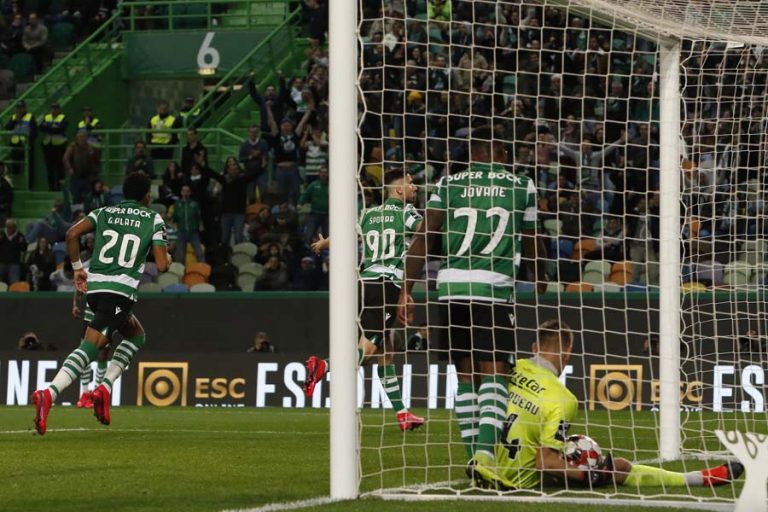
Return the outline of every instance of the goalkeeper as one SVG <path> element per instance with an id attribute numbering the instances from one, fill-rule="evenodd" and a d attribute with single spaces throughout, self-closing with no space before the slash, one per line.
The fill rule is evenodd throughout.
<path id="1" fill-rule="evenodd" d="M 738 478 L 743 472 L 743 466 L 737 462 L 730 462 L 713 468 L 683 473 L 632 463 L 625 459 L 606 455 L 594 470 L 586 471 L 569 465 L 562 453 L 570 424 L 578 412 L 577 398 L 557 379 L 572 354 L 573 334 L 565 323 L 555 320 L 547 320 L 539 326 L 532 358 L 519 360 L 510 376 L 507 415 L 502 438 L 496 449 L 496 468 L 481 466 L 475 467 L 474 478 L 478 486 L 505 489 L 529 489 L 541 487 L 543 474 L 560 482 L 566 479 L 590 486 L 615 485 L 638 487 L 655 486 L 718 486 Z"/>

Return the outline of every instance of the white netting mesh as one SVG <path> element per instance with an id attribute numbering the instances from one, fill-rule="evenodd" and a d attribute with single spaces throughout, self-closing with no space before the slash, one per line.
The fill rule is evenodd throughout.
<path id="1" fill-rule="evenodd" d="M 382 175 L 389 168 L 407 168 L 420 187 L 415 204 L 423 210 L 438 178 L 467 169 L 469 131 L 481 125 L 495 125 L 495 136 L 507 146 L 507 169 L 535 180 L 539 212 L 538 231 L 547 245 L 547 294 L 535 294 L 531 264 L 525 261 L 515 287 L 517 358 L 530 357 L 537 324 L 552 317 L 568 322 L 577 334 L 576 350 L 563 378 L 582 406 L 571 432 L 588 434 L 615 455 L 658 465 L 658 354 L 659 116 L 658 83 L 659 41 L 648 35 L 653 27 L 665 36 L 715 30 L 723 40 L 755 41 L 761 35 L 739 17 L 726 17 L 723 2 L 671 2 L 614 2 L 571 0 L 495 2 L 475 0 L 360 0 L 360 75 L 361 203 L 366 208 L 382 204 Z M 755 329 L 760 337 L 766 333 L 761 293 L 754 276 L 763 277 L 764 239 L 762 223 L 764 133 L 763 116 L 766 76 L 760 47 L 733 48 L 725 43 L 685 40 L 683 52 L 685 185 L 681 204 L 684 288 L 708 291 L 732 278 L 738 293 L 685 295 L 681 401 L 688 412 L 683 416 L 684 450 L 711 453 L 722 449 L 713 436 L 714 428 L 739 426 L 766 431 L 765 411 L 724 414 L 714 408 L 718 395 L 725 409 L 741 408 L 741 400 L 758 400 L 740 385 L 744 368 L 761 397 L 765 347 L 757 344 L 746 360 L 744 349 L 723 351 L 723 342 Z M 454 415 L 456 374 L 433 330 L 418 335 L 429 339 L 429 350 L 418 350 L 404 342 L 395 360 L 404 402 L 428 420 L 420 431 L 401 434 L 379 378 L 368 368 L 365 405 L 381 410 L 361 413 L 361 488 L 364 492 L 473 493 L 465 476 L 466 457 Z M 641 499 L 676 497 L 710 503 L 734 498 L 737 489 L 607 487 L 593 493 L 543 484 L 527 492 L 548 494 Z M 445 260 L 438 250 L 429 256 L 417 294 L 416 323 L 432 329 L 443 323 L 437 310 L 436 273 Z M 664 467 L 679 471 L 701 469 L 702 463 L 681 461 Z M 746 260 L 750 295 L 741 293 L 741 260 Z M 760 24 L 762 7 L 750 5 L 742 14 Z M 720 262 L 720 282 L 706 280 L 706 268 Z M 399 334 L 406 341 L 416 332 L 412 328 Z M 665 26 L 648 21 L 663 15 Z M 718 240 L 707 249 L 707 235 Z"/>

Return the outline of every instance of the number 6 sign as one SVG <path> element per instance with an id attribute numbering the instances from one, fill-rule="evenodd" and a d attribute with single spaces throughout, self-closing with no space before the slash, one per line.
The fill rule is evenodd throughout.
<path id="1" fill-rule="evenodd" d="M 215 32 L 207 32 L 204 38 L 197 55 L 197 62 L 198 68 L 210 68 L 217 69 L 220 63 L 220 54 L 211 44 L 215 35 Z"/>

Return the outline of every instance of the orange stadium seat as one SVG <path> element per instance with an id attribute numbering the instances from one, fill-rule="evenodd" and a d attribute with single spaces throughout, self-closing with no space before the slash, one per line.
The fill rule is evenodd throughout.
<path id="1" fill-rule="evenodd" d="M 631 274 L 632 270 L 632 261 L 622 261 L 614 263 L 612 267 L 611 272 L 627 272 Z"/>
<path id="2" fill-rule="evenodd" d="M 209 264 L 202 262 L 198 262 L 193 264 L 186 267 L 187 273 L 197 273 L 206 278 L 206 283 L 211 273 L 211 267 Z"/>
<path id="3" fill-rule="evenodd" d="M 577 260 L 582 259 L 583 255 L 591 251 L 595 250 L 596 246 L 596 240 L 592 238 L 585 238 L 580 240 L 575 244 L 573 252 L 572 259 Z"/>
<path id="4" fill-rule="evenodd" d="M 566 285 L 565 292 L 592 292 L 594 289 L 593 285 L 588 283 L 580 282 L 578 283 L 570 283 Z"/>
<path id="5" fill-rule="evenodd" d="M 632 273 L 622 270 L 618 271 L 613 271 L 609 277 L 609 281 L 615 283 L 619 285 L 624 286 L 631 281 Z"/>
<path id="6" fill-rule="evenodd" d="M 203 275 L 199 273 L 195 272 L 187 272 L 183 277 L 182 282 L 189 287 L 191 287 L 197 284 L 206 283 L 208 279 Z"/>
<path id="7" fill-rule="evenodd" d="M 18 282 L 11 284 L 8 289 L 9 292 L 17 292 L 21 293 L 30 292 L 30 286 L 28 282 L 24 281 L 18 281 Z"/>

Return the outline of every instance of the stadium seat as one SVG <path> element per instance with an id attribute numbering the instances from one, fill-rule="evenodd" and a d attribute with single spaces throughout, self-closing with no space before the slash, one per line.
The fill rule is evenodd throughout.
<path id="1" fill-rule="evenodd" d="M 151 281 L 155 281 L 157 277 L 158 273 L 156 264 L 153 262 L 147 262 L 144 267 L 143 274 L 150 277 Z"/>
<path id="2" fill-rule="evenodd" d="M 24 53 L 17 53 L 10 58 L 7 68 L 14 73 L 14 78 L 17 83 L 27 82 L 31 81 L 34 75 L 35 63 L 33 58 L 30 54 Z"/>
<path id="3" fill-rule="evenodd" d="M 702 283 L 693 281 L 691 282 L 683 283 L 681 286 L 681 291 L 684 293 L 696 293 L 703 292 L 707 291 L 707 286 Z"/>
<path id="4" fill-rule="evenodd" d="M 425 282 L 423 280 L 419 280 L 414 283 L 414 285 L 412 289 L 412 294 L 419 293 L 426 293 L 426 290 L 427 291 Z"/>
<path id="5" fill-rule="evenodd" d="M 260 278 L 263 274 L 264 270 L 263 265 L 254 262 L 250 262 L 239 267 L 239 275 L 248 275 L 252 276 L 256 279 Z"/>
<path id="6" fill-rule="evenodd" d="M 182 283 L 173 283 L 163 287 L 162 291 L 165 293 L 185 293 L 189 292 L 189 287 Z"/>
<path id="7" fill-rule="evenodd" d="M 705 284 L 712 286 L 718 286 L 723 284 L 724 272 L 724 268 L 723 264 L 717 261 L 709 261 L 697 264 L 696 266 L 696 280 Z"/>
<path id="8" fill-rule="evenodd" d="M 723 283 L 730 286 L 747 286 L 750 282 L 750 277 L 748 274 L 738 271 L 726 271 L 723 279 Z"/>
<path id="9" fill-rule="evenodd" d="M 558 248 L 559 258 L 564 259 L 571 259 L 573 252 L 574 248 L 574 244 L 571 240 L 565 239 L 560 239 L 558 243 Z"/>
<path id="10" fill-rule="evenodd" d="M 614 293 L 621 292 L 622 287 L 616 283 L 608 281 L 595 286 L 593 290 L 597 292 L 610 293 Z"/>
<path id="11" fill-rule="evenodd" d="M 9 291 L 8 290 L 8 285 L 4 282 L 0 281 L 0 293 Z"/>
<path id="12" fill-rule="evenodd" d="M 561 232 L 563 223 L 560 219 L 548 219 L 543 222 L 543 226 L 547 232 L 551 236 L 559 236 Z"/>
<path id="13" fill-rule="evenodd" d="M 21 293 L 30 292 L 30 286 L 28 282 L 24 281 L 19 281 L 12 284 L 8 287 L 8 292 L 14 292 Z"/>
<path id="14" fill-rule="evenodd" d="M 233 246 L 232 250 L 232 254 L 245 254 L 251 257 L 251 261 L 258 253 L 258 246 L 250 242 L 243 242 Z"/>
<path id="15" fill-rule="evenodd" d="M 593 270 L 588 270 L 584 272 L 582 280 L 587 283 L 595 285 L 601 285 L 605 280 L 605 275 L 600 271 L 591 269 Z"/>
<path id="16" fill-rule="evenodd" d="M 177 275 L 169 272 L 165 272 L 160 274 L 157 279 L 157 284 L 159 284 L 161 288 L 165 288 L 167 286 L 171 284 L 175 284 L 179 283 L 181 278 Z"/>
<path id="17" fill-rule="evenodd" d="M 612 268 L 610 262 L 604 261 L 591 261 L 586 264 L 584 269 L 585 273 L 588 272 L 596 272 L 604 276 L 610 275 Z"/>
<path id="18" fill-rule="evenodd" d="M 615 271 L 610 274 L 609 281 L 617 284 L 621 286 L 625 286 L 626 284 L 631 282 L 632 276 L 631 272 L 629 272 L 618 270 L 620 271 Z"/>
<path id="19" fill-rule="evenodd" d="M 515 284 L 515 291 L 518 293 L 531 293 L 535 291 L 535 287 L 534 283 L 525 281 L 517 281 Z"/>
<path id="20" fill-rule="evenodd" d="M 585 238 L 580 240 L 575 244 L 572 256 L 572 259 L 581 260 L 584 254 L 589 252 L 595 250 L 596 246 L 596 240 L 592 238 Z"/>
<path id="21" fill-rule="evenodd" d="M 606 273 L 606 275 L 613 272 L 623 271 L 632 274 L 632 261 L 622 261 L 614 263 L 612 267 L 609 267 L 609 272 Z"/>
<path id="22" fill-rule="evenodd" d="M 255 283 L 256 283 L 257 279 L 253 276 L 249 274 L 238 275 L 237 284 L 242 291 L 246 291 L 248 292 L 253 291 Z"/>
<path id="23" fill-rule="evenodd" d="M 624 289 L 625 292 L 644 292 L 647 290 L 647 286 L 643 284 L 637 283 L 630 283 L 625 286 Z"/>
<path id="24" fill-rule="evenodd" d="M 593 286 L 589 283 L 580 282 L 578 283 L 567 283 L 565 290 L 567 292 L 591 292 L 594 290 Z"/>
<path id="25" fill-rule="evenodd" d="M 211 266 L 203 262 L 199 262 L 192 265 L 186 266 L 186 273 L 197 273 L 203 276 L 207 282 L 210 276 L 212 271 Z"/>
<path id="26" fill-rule="evenodd" d="M 234 266 L 239 268 L 244 265 L 253 262 L 253 258 L 247 254 L 243 253 L 234 253 L 231 258 L 230 261 Z"/>
<path id="27" fill-rule="evenodd" d="M 49 41 L 55 50 L 65 50 L 73 48 L 75 40 L 75 28 L 73 24 L 66 22 L 58 22 L 51 27 Z"/>
<path id="28" fill-rule="evenodd" d="M 191 287 L 198 284 L 206 283 L 207 281 L 206 277 L 196 272 L 188 272 L 183 276 L 182 281 L 186 286 Z"/>
<path id="29" fill-rule="evenodd" d="M 162 292 L 162 286 L 157 283 L 151 282 L 149 283 L 143 283 L 138 286 L 138 291 L 142 293 L 149 292 Z"/>
<path id="30" fill-rule="evenodd" d="M 549 293 L 560 293 L 564 288 L 562 284 L 560 283 L 552 282 L 548 282 L 547 285 L 546 292 Z"/>
<path id="31" fill-rule="evenodd" d="M 199 283 L 192 286 L 189 291 L 193 293 L 208 293 L 217 291 L 215 287 L 209 283 Z"/>
<path id="32" fill-rule="evenodd" d="M 185 273 L 185 269 L 184 265 L 178 262 L 173 262 L 169 267 L 168 271 L 167 272 L 175 275 L 179 277 L 180 279 Z"/>

